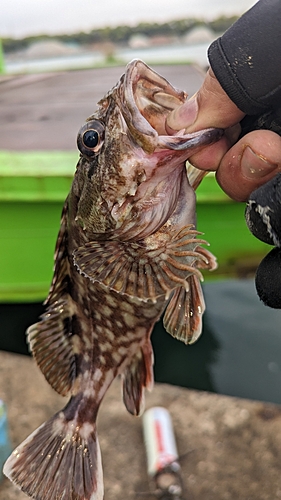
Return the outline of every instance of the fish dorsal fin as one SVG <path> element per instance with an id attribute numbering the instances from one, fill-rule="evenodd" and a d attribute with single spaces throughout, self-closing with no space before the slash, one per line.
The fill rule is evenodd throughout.
<path id="1" fill-rule="evenodd" d="M 168 298 L 173 289 L 181 285 L 185 286 L 186 278 L 193 273 L 201 279 L 202 275 L 197 268 L 200 262 L 206 263 L 206 256 L 196 250 L 198 246 L 206 241 L 195 238 L 199 234 L 192 225 L 187 225 L 179 231 L 171 229 L 165 233 L 157 233 L 139 242 L 126 242 L 114 240 L 104 241 L 94 241 L 76 249 L 73 254 L 74 262 L 80 273 L 93 281 L 101 283 L 105 286 L 118 292 L 146 301 L 150 299 L 155 302 L 160 295 Z"/>
<path id="2" fill-rule="evenodd" d="M 62 396 L 66 396 L 70 391 L 75 378 L 76 370 L 74 349 L 71 340 L 71 313 L 69 305 L 70 298 L 66 296 L 57 301 L 47 309 L 45 313 L 41 316 L 41 321 L 29 327 L 27 332 L 30 348 L 37 363 L 49 384 Z"/>
<path id="3" fill-rule="evenodd" d="M 154 381 L 153 368 L 153 353 L 150 339 L 148 339 L 144 346 L 142 346 L 134 356 L 130 363 L 126 368 L 123 374 L 123 400 L 127 410 L 133 415 L 140 415 L 144 407 L 144 389 L 152 390 Z"/>
<path id="4" fill-rule="evenodd" d="M 201 285 L 197 277 L 198 276 L 190 276 L 187 280 L 189 286 L 188 288 L 180 287 L 175 290 L 166 309 L 163 321 L 164 326 L 168 333 L 177 339 L 182 341 L 186 344 L 192 344 L 198 339 L 201 334 L 202 328 L 202 316 L 205 309 L 205 305 Z"/>
<path id="5" fill-rule="evenodd" d="M 62 212 L 60 224 L 60 228 L 57 239 L 56 244 L 55 253 L 54 257 L 55 265 L 53 277 L 48 296 L 44 304 L 48 304 L 55 301 L 63 295 L 65 291 L 68 282 L 67 278 L 69 274 L 69 264 L 67 256 L 67 224 L 68 204 L 68 200 L 66 200 Z"/>
<path id="6" fill-rule="evenodd" d="M 41 316 L 41 320 L 28 328 L 27 333 L 30 348 L 38 365 L 46 379 L 55 390 L 63 396 L 67 395 L 70 391 L 75 378 L 76 369 L 75 366 L 75 354 L 71 339 L 72 329 L 72 320 L 74 309 L 74 304 L 68 292 L 69 280 L 69 263 L 67 255 L 66 241 L 67 237 L 67 218 L 68 204 L 66 200 L 62 213 L 60 229 L 56 244 L 55 257 L 55 266 L 54 275 L 48 297 L 44 303 L 48 306 L 45 313 Z"/>

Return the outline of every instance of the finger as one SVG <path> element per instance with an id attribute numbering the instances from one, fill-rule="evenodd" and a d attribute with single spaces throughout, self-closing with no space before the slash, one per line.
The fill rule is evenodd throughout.
<path id="1" fill-rule="evenodd" d="M 218 182 L 224 191 L 232 198 L 238 201 L 246 201 L 252 191 L 266 182 L 276 175 L 281 169 L 281 137 L 276 133 L 266 130 L 257 130 L 246 135 L 227 151 L 223 157 L 218 168 L 216 176 Z"/>
<path id="2" fill-rule="evenodd" d="M 189 162 L 194 166 L 202 170 L 206 170 L 213 171 L 217 170 L 220 164 L 222 159 L 231 146 L 231 145 L 235 143 L 238 138 L 240 134 L 241 128 L 239 124 L 235 126 L 230 128 L 225 131 L 225 135 L 217 142 L 212 145 L 205 148 L 199 153 L 194 155 L 189 158 Z"/>
<path id="3" fill-rule="evenodd" d="M 211 145 L 204 148 L 198 153 L 190 157 L 188 160 L 193 166 L 201 170 L 214 171 L 218 168 L 224 156 L 229 149 L 231 145 L 227 137 L 223 136 L 219 141 Z"/>
<path id="4" fill-rule="evenodd" d="M 204 81 L 198 92 L 188 101 L 171 112 L 167 118 L 167 131 L 172 130 L 180 130 L 185 127 L 186 132 L 195 131 L 209 127 L 227 128 L 239 122 L 245 115 L 231 100 L 222 88 L 213 73 L 211 69 L 207 73 Z"/>

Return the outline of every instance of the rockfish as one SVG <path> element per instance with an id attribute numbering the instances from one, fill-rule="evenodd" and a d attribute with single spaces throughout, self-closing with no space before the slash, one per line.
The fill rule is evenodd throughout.
<path id="1" fill-rule="evenodd" d="M 153 383 L 153 355 L 150 337 L 154 325 L 164 311 L 164 326 L 171 335 L 188 343 L 194 342 L 200 334 L 204 304 L 200 284 L 201 274 L 198 268 L 215 268 L 215 258 L 202 246 L 195 227 L 195 188 L 202 174 L 194 168 L 190 183 L 186 174 L 185 160 L 192 154 L 221 137 L 222 130 L 210 129 L 186 135 L 182 131 L 173 136 L 167 135 L 165 124 L 168 114 L 186 100 L 186 94 L 176 89 L 141 61 L 135 60 L 128 65 L 124 74 L 114 88 L 99 102 L 97 111 L 88 118 L 78 135 L 78 147 L 81 153 L 72 186 L 64 206 L 56 248 L 54 275 L 44 313 L 38 322 L 28 329 L 28 339 L 33 356 L 50 385 L 62 396 L 70 395 L 68 405 L 36 430 L 14 451 L 5 464 L 4 473 L 29 496 L 38 500 L 95 500 L 103 498 L 103 484 L 100 451 L 96 429 L 96 419 L 100 404 L 111 383 L 118 375 L 122 376 L 124 405 L 131 414 L 137 415 L 141 413 L 144 388 L 151 388 Z"/>

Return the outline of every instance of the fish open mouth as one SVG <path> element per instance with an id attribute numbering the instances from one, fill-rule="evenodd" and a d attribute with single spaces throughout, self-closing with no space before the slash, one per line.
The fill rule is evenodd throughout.
<path id="1" fill-rule="evenodd" d="M 128 105 L 132 106 L 131 111 L 137 115 L 140 113 L 154 130 L 160 135 L 167 134 L 165 125 L 166 119 L 170 112 L 185 102 L 187 94 L 174 88 L 167 80 L 154 71 L 141 61 L 136 60 L 129 63 L 127 68 L 126 79 L 124 83 L 127 90 Z"/>
<path id="2" fill-rule="evenodd" d="M 181 151 L 195 147 L 209 144 L 219 139 L 223 132 L 218 129 L 207 129 L 204 134 L 204 138 L 202 141 L 202 131 L 196 132 L 192 134 L 184 134 L 183 130 L 174 135 L 167 134 L 166 127 L 166 119 L 170 112 L 175 109 L 186 101 L 187 95 L 184 91 L 178 90 L 174 87 L 163 77 L 149 67 L 142 60 L 133 60 L 128 65 L 121 85 L 119 89 L 120 105 L 124 119 L 131 134 L 137 143 L 146 151 L 150 153 L 154 152 L 156 148 Z"/>

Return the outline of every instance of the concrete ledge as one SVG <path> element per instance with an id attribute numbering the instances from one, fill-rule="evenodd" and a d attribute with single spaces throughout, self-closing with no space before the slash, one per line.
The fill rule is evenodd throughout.
<path id="1" fill-rule="evenodd" d="M 151 394 L 147 394 L 146 407 L 161 405 L 169 409 L 172 416 L 179 452 L 183 457 L 181 462 L 185 491 L 184 499 L 217 500 L 271 500 L 281 498 L 281 476 L 280 472 L 281 440 L 281 412 L 278 406 L 190 390 L 168 385 L 157 385 Z M 142 435 L 141 419 L 130 416 L 123 407 L 120 395 L 120 385 L 118 381 L 110 389 L 102 406 L 98 426 L 104 466 L 105 486 L 105 499 L 110 500 L 136 499 L 136 492 L 148 491 L 149 483 L 146 471 L 146 461 Z M 52 391 L 31 359 L 23 356 L 2 352 L 0 356 L 0 397 L 7 402 L 12 443 L 15 446 L 48 417 L 63 406 L 64 400 Z M 0 498 L 4 500 L 24 500 L 28 498 L 5 479 L 0 486 Z"/>

